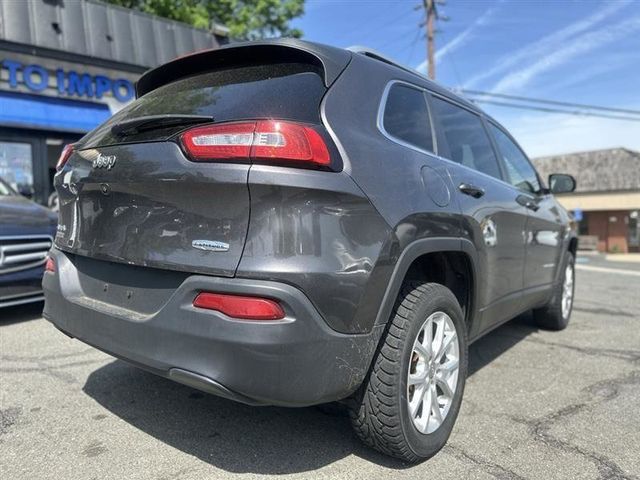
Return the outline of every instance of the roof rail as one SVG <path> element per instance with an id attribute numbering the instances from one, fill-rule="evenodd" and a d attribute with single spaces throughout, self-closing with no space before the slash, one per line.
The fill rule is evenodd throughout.
<path id="1" fill-rule="evenodd" d="M 414 69 L 404 66 L 375 50 L 364 46 L 352 46 L 345 49 L 368 57 L 399 68 L 404 71 L 417 76 L 422 80 L 425 80 L 432 83 L 436 86 L 453 95 L 455 100 L 468 106 L 478 108 L 474 102 L 466 98 L 461 91 L 439 85 L 425 75 Z"/>
<path id="2" fill-rule="evenodd" d="M 349 47 L 345 49 L 354 53 L 358 53 L 394 66 L 399 68 L 405 71 L 419 76 L 423 79 L 427 77 L 416 70 L 398 63 L 390 58 L 375 50 L 364 46 L 355 45 Z"/>

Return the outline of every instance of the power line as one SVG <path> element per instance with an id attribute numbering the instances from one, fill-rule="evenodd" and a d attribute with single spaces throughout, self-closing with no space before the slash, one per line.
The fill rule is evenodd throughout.
<path id="1" fill-rule="evenodd" d="M 470 98 L 471 101 L 475 103 L 482 103 L 505 107 L 516 108 L 530 110 L 553 113 L 566 114 L 579 116 L 594 117 L 640 122 L 640 117 L 616 115 L 610 115 L 603 113 L 588 112 L 577 110 L 573 111 L 541 106 L 527 105 L 484 99 L 474 98 Z"/>
<path id="2" fill-rule="evenodd" d="M 565 107 L 578 108 L 589 110 L 595 110 L 630 114 L 635 115 L 640 115 L 640 110 L 628 109 L 595 105 L 559 101 L 520 96 L 489 92 L 467 89 L 457 89 L 456 91 L 464 94 L 476 96 L 476 95 L 493 97 L 526 102 L 561 106 Z"/>
<path id="3" fill-rule="evenodd" d="M 378 48 L 382 49 L 392 44 L 396 44 L 400 39 L 407 39 L 409 34 L 411 33 L 404 30 L 402 31 L 401 31 L 399 35 L 397 34 L 386 38 L 384 43 L 380 44 Z M 418 24 L 418 28 L 419 32 L 422 27 L 422 21 L 421 19 L 419 26 Z"/>
<path id="4" fill-rule="evenodd" d="M 388 17 L 388 12 L 383 12 L 384 19 L 382 23 L 377 22 L 373 25 L 361 24 L 366 28 L 357 28 L 349 33 L 352 37 L 355 35 L 360 38 L 359 43 L 363 42 L 362 38 L 366 38 L 373 34 L 378 38 L 380 37 L 380 30 L 382 27 L 391 25 L 398 22 L 403 19 L 415 9 L 411 6 L 410 10 L 403 9 L 400 15 L 393 16 L 390 20 Z M 402 32 L 402 37 L 406 37 L 406 33 Z"/>
<path id="5" fill-rule="evenodd" d="M 406 64 L 410 62 L 417 43 L 420 39 L 421 30 L 419 27 L 416 32 L 416 34 L 412 42 L 411 43 L 411 48 L 410 48 L 408 57 L 406 61 Z"/>
<path id="6" fill-rule="evenodd" d="M 453 70 L 455 76 L 459 86 L 462 84 L 461 79 L 457 65 L 453 58 L 453 54 L 448 54 L 450 55 L 445 55 L 445 56 L 449 62 Z"/>

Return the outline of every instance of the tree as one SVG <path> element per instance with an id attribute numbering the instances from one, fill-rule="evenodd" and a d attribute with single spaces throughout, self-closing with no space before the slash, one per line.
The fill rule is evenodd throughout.
<path id="1" fill-rule="evenodd" d="M 212 22 L 218 23 L 228 28 L 230 37 L 249 40 L 275 36 L 302 37 L 302 30 L 289 27 L 289 21 L 304 14 L 304 0 L 105 0 L 110 3 L 190 24 L 198 28 L 210 28 Z"/>

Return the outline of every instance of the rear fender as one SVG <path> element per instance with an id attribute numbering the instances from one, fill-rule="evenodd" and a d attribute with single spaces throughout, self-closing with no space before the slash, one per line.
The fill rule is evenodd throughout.
<path id="1" fill-rule="evenodd" d="M 411 266 L 416 259 L 427 254 L 441 252 L 461 252 L 466 254 L 470 261 L 472 276 L 470 283 L 475 287 L 477 276 L 477 254 L 472 242 L 465 239 L 442 237 L 435 237 L 416 240 L 405 247 L 396 264 L 386 290 L 376 318 L 376 325 L 386 324 L 389 320 L 394 306 L 402 285 Z M 476 304 L 477 288 L 473 288 L 469 304 L 467 323 L 470 332 L 476 318 Z"/>

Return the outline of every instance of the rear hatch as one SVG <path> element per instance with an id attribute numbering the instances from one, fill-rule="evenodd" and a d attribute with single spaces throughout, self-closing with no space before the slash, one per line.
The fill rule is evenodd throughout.
<path id="1" fill-rule="evenodd" d="M 185 131 L 223 124 L 260 125 L 260 120 L 279 119 L 306 125 L 320 125 L 320 103 L 327 89 L 327 73 L 318 57 L 292 48 L 278 46 L 274 55 L 249 55 L 248 47 L 208 52 L 177 60 L 143 76 L 138 86 L 141 97 L 83 138 L 57 173 L 54 181 L 60 200 L 60 217 L 55 243 L 62 250 L 93 258 L 136 265 L 233 277 L 243 251 L 250 215 L 250 199 L 247 181 L 252 158 L 196 159 L 183 144 Z M 242 51 L 242 55 L 230 55 L 234 50 Z M 140 84 L 146 87 L 140 93 Z"/>

